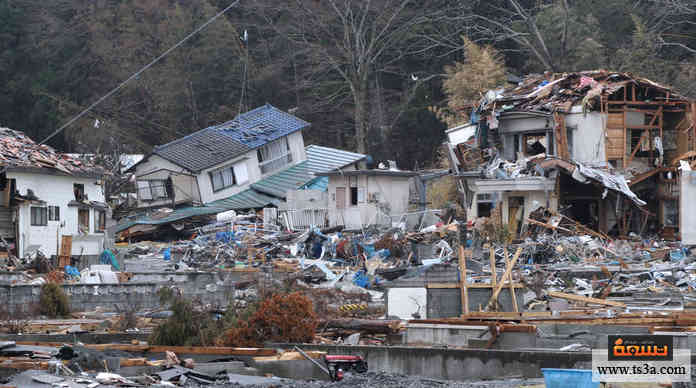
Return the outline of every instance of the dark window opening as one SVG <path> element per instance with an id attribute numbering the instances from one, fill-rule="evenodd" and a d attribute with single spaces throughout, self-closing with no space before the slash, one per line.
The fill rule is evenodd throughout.
<path id="1" fill-rule="evenodd" d="M 48 217 L 47 216 L 47 207 L 31 207 L 31 226 L 46 226 Z"/>
<path id="2" fill-rule="evenodd" d="M 528 156 L 532 156 L 544 153 L 546 153 L 547 147 L 547 139 L 545 134 L 531 134 L 523 136 L 523 147 L 524 155 Z"/>
<path id="3" fill-rule="evenodd" d="M 51 221 L 60 221 L 60 207 L 58 206 L 49 206 L 48 209 L 48 220 Z"/>
<path id="4" fill-rule="evenodd" d="M 88 234 L 89 232 L 89 210 L 87 209 L 78 209 L 78 228 L 80 233 L 84 234 Z"/>
<path id="5" fill-rule="evenodd" d="M 477 216 L 480 217 L 490 217 L 493 206 L 492 207 L 493 204 L 489 202 L 479 202 L 477 205 Z"/>
<path id="6" fill-rule="evenodd" d="M 73 186 L 74 188 L 74 192 L 75 200 L 80 201 L 87 199 L 85 195 L 85 193 L 84 184 L 79 184 L 75 183 Z"/>
<path id="7" fill-rule="evenodd" d="M 357 206 L 358 204 L 358 188 L 356 187 L 351 187 L 350 190 L 350 200 L 351 206 Z"/>

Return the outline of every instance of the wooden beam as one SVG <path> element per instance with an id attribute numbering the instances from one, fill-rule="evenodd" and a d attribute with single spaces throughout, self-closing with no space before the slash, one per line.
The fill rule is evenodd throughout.
<path id="1" fill-rule="evenodd" d="M 516 296 L 515 289 L 513 285 L 512 272 L 510 272 L 510 274 L 508 278 L 510 286 L 510 290 L 513 306 L 514 313 L 515 312 L 519 312 Z M 504 254 L 506 265 L 506 266 L 509 265 L 508 252 L 507 247 L 508 246 L 504 247 Z M 504 278 L 503 281 L 505 280 Z"/>
<path id="2" fill-rule="evenodd" d="M 511 262 L 506 265 L 506 269 L 501 279 L 505 279 L 509 277 L 511 272 L 519 258 L 519 257 L 522 252 L 522 247 L 519 247 L 516 252 Z M 504 286 L 505 282 L 501 281 L 495 288 L 493 294 L 490 298 L 485 310 L 489 309 L 494 305 L 497 300 L 499 294 Z"/>
<path id="3" fill-rule="evenodd" d="M 626 307 L 625 303 L 619 302 L 606 300 L 602 299 L 588 297 L 572 294 L 560 292 L 550 291 L 549 290 L 548 295 L 552 297 L 564 299 L 573 301 L 582 302 L 601 305 L 605 305 L 617 307 Z"/>
<path id="4" fill-rule="evenodd" d="M 460 241 L 459 252 L 459 259 L 460 281 L 460 292 L 462 308 L 462 313 L 469 313 L 468 298 L 467 279 L 466 260 L 464 248 Z"/>
<path id="5" fill-rule="evenodd" d="M 460 283 L 453 283 L 436 282 L 432 283 L 427 283 L 425 288 L 436 289 L 456 289 L 460 288 Z M 467 289 L 490 289 L 495 287 L 490 284 L 482 283 L 467 283 Z M 514 283 L 513 286 L 518 289 L 525 288 L 525 285 L 521 283 Z M 509 282 L 505 282 L 506 285 L 509 286 Z"/>

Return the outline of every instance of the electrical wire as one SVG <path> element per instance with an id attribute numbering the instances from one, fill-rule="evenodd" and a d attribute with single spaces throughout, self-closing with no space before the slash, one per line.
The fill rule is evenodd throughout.
<path id="1" fill-rule="evenodd" d="M 238 4 L 241 0 L 237 0 L 215 15 L 184 38 L 173 46 L 139 70 L 106 94 L 93 103 L 60 127 L 39 143 L 39 145 L 43 144 L 58 134 L 67 127 L 79 119 L 95 107 L 115 93 L 123 87 L 133 79 L 138 77 L 142 73 L 158 62 L 167 55 L 187 41 L 189 39 L 205 28 L 219 17 Z"/>

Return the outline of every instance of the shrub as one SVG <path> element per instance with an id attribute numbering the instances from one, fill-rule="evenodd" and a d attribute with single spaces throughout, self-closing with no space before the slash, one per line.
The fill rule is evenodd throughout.
<path id="1" fill-rule="evenodd" d="M 195 311 L 192 301 L 182 296 L 178 295 L 171 297 L 169 307 L 173 313 L 165 322 L 156 327 L 151 336 L 149 342 L 156 345 L 179 346 L 204 346 L 212 344 L 212 339 L 203 335 L 208 327 L 212 325 L 212 321 L 208 315 L 204 312 Z"/>
<path id="2" fill-rule="evenodd" d="M 42 286 L 39 301 L 41 314 L 45 315 L 52 318 L 68 316 L 70 312 L 69 303 L 69 299 L 59 284 L 51 283 L 47 283 Z"/>
<path id="3" fill-rule="evenodd" d="M 244 346 L 261 347 L 265 341 L 274 342 L 309 342 L 313 340 L 318 321 L 311 300 L 301 292 L 295 292 L 284 294 L 276 294 L 263 300 L 257 309 L 248 320 L 237 320 L 237 326 L 228 329 L 218 341 L 221 345 L 232 346 Z"/>

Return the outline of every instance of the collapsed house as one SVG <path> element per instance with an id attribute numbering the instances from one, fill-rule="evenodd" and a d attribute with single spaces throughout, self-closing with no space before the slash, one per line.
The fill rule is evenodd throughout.
<path id="1" fill-rule="evenodd" d="M 103 250 L 107 212 L 102 185 L 104 170 L 87 159 L 57 152 L 49 146 L 37 144 L 22 132 L 0 127 L 0 185 L 1 189 L 0 218 L 1 256 L 22 258 L 38 251 L 48 256 L 63 256 L 65 263 L 70 264 L 69 256 L 97 257 Z"/>
<path id="2" fill-rule="evenodd" d="M 489 91 L 471 112 L 469 123 L 447 131 L 452 167 L 458 178 L 458 187 L 470 219 L 495 216 L 518 237 L 526 225 L 529 214 L 542 206 L 554 212 L 561 210 L 568 216 L 601 233 L 626 236 L 630 234 L 657 233 L 666 238 L 678 239 L 685 230 L 690 237 L 696 225 L 694 219 L 680 212 L 680 199 L 694 184 L 688 171 L 696 164 L 696 103 L 668 87 L 625 73 L 602 71 L 533 75 L 526 78 L 516 86 Z"/>
<path id="3" fill-rule="evenodd" d="M 149 155 L 129 169 L 135 176 L 137 188 L 137 207 L 113 229 L 123 238 L 185 230 L 187 226 L 207 224 L 217 214 L 229 211 L 243 211 L 277 207 L 285 202 L 288 192 L 302 188 L 326 190 L 328 179 L 314 174 L 361 163 L 365 159 L 365 155 L 315 145 L 305 146 L 302 131 L 310 126 L 308 122 L 267 104 L 219 125 L 209 127 L 155 148 Z"/>

